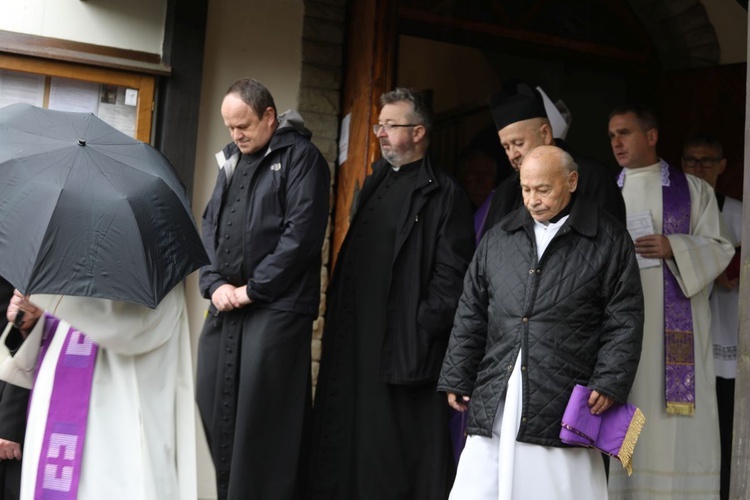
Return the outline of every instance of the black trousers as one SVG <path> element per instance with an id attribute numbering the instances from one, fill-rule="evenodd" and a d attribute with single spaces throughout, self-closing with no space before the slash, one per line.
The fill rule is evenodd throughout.
<path id="1" fill-rule="evenodd" d="M 20 496 L 21 464 L 21 461 L 17 460 L 2 460 L 0 463 L 0 500 L 18 500 Z"/>
<path id="2" fill-rule="evenodd" d="M 720 437 L 720 453 L 721 459 L 720 482 L 720 500 L 728 500 L 729 496 L 729 490 L 731 469 L 733 428 L 734 399 L 735 391 L 735 379 L 728 379 L 717 377 L 716 382 Z"/>

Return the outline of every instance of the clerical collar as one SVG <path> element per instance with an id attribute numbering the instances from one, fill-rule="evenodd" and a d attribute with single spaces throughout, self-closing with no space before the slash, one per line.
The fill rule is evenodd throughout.
<path id="1" fill-rule="evenodd" d="M 569 201 L 567 205 L 557 214 L 545 222 L 550 223 L 556 223 L 560 221 L 564 217 L 570 214 L 573 203 L 575 199 L 575 192 L 573 192 Z"/>
<path id="2" fill-rule="evenodd" d="M 410 163 L 403 165 L 400 167 L 396 167 L 392 165 L 391 166 L 392 171 L 397 173 L 399 172 L 403 173 L 411 171 L 416 169 L 421 163 L 423 159 L 421 157 L 420 159 Z"/>

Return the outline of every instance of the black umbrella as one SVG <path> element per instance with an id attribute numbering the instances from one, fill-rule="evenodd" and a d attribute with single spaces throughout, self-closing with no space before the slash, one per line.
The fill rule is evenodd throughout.
<path id="1" fill-rule="evenodd" d="M 0 274 L 24 294 L 43 293 L 96 297 L 138 303 L 154 308 L 169 291 L 194 270 L 209 262 L 198 235 L 185 189 L 167 159 L 153 148 L 118 131 L 92 114 L 53 111 L 22 104 L 15 104 L 0 109 Z"/>

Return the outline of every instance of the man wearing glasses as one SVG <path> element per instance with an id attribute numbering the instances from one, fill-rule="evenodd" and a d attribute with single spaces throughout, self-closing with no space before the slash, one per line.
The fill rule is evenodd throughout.
<path id="1" fill-rule="evenodd" d="M 617 108 L 610 114 L 609 133 L 613 153 L 622 170 L 619 180 L 628 215 L 628 227 L 634 234 L 645 302 L 645 315 L 642 356 L 629 401 L 641 409 L 647 418 L 633 466 L 633 475 L 629 477 L 617 468 L 610 469 L 609 492 L 611 498 L 641 499 L 657 497 L 667 499 L 715 498 L 719 492 L 719 435 L 708 296 L 713 281 L 726 267 L 734 253 L 733 247 L 723 234 L 717 202 L 708 184 L 667 164 L 656 154 L 659 131 L 658 121 L 652 109 L 642 105 L 630 105 Z"/>
<path id="2" fill-rule="evenodd" d="M 713 342 L 713 354 L 715 367 L 721 449 L 721 479 L 720 500 L 729 499 L 729 487 L 733 425 L 734 398 L 737 361 L 738 338 L 739 276 L 737 272 L 740 267 L 732 265 L 739 262 L 742 219 L 742 202 L 715 191 L 718 206 L 732 242 L 736 246 L 735 257 L 729 267 L 716 278 L 710 297 L 711 319 L 711 331 Z M 721 141 L 709 135 L 701 134 L 688 139 L 683 148 L 682 168 L 685 173 L 691 174 L 704 180 L 715 189 L 719 175 L 724 172 L 726 165 Z"/>
<path id="3" fill-rule="evenodd" d="M 314 411 L 311 498 L 352 500 L 402 498 L 431 500 L 447 498 L 454 472 L 448 425 L 448 408 L 436 387 L 465 273 L 474 250 L 474 240 L 471 203 L 462 188 L 438 168 L 427 154 L 432 116 L 422 94 L 399 88 L 382 96 L 379 122 L 372 128 L 381 146 L 382 158 L 373 165 L 373 173 L 365 180 L 347 236 L 341 249 L 329 292 L 322 356 Z"/>

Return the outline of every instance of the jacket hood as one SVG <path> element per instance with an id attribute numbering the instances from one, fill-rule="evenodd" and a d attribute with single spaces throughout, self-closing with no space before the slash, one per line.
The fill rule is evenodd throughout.
<path id="1" fill-rule="evenodd" d="M 304 126 L 304 120 L 297 110 L 289 109 L 281 113 L 277 118 L 279 123 L 276 134 L 284 133 L 293 130 L 308 139 L 312 137 L 312 132 Z"/>

